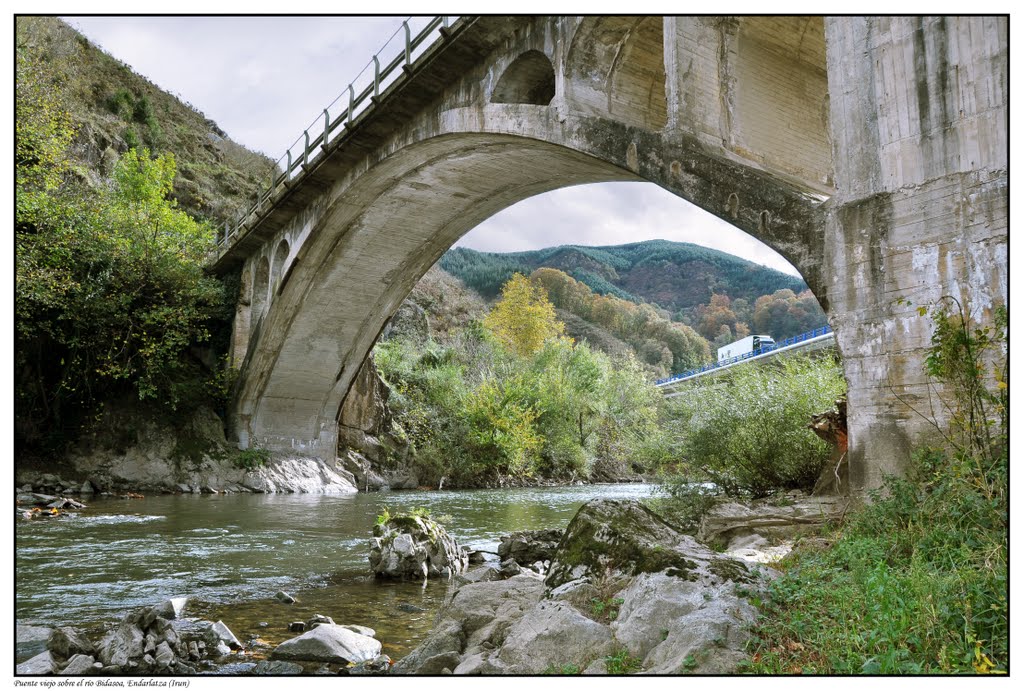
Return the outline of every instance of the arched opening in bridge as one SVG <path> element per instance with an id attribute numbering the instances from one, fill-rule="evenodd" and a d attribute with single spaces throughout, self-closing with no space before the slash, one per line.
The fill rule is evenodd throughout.
<path id="1" fill-rule="evenodd" d="M 497 83 L 491 98 L 491 103 L 519 103 L 547 106 L 555 96 L 555 74 L 550 61 L 544 53 L 536 50 L 530 50 L 516 58 L 506 69 Z"/>
<path id="2" fill-rule="evenodd" d="M 728 97 L 734 106 L 726 111 L 732 119 L 730 146 L 742 155 L 827 192 L 833 187 L 829 107 L 823 17 L 773 17 L 744 17 L 732 35 L 724 65 L 730 76 Z"/>

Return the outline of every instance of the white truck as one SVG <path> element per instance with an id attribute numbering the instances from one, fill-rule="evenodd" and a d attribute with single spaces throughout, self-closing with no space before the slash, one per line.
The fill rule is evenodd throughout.
<path id="1" fill-rule="evenodd" d="M 718 361 L 721 362 L 763 348 L 776 345 L 774 341 L 770 336 L 764 335 L 751 335 L 722 347 L 718 349 Z"/>

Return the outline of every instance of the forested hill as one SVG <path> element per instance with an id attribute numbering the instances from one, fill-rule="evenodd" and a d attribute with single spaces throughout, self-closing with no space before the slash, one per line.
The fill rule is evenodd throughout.
<path id="1" fill-rule="evenodd" d="M 31 61 L 32 80 L 47 90 L 55 106 L 68 114 L 74 135 L 67 153 L 76 164 L 72 173 L 95 186 L 105 183 L 120 156 L 130 149 L 146 147 L 152 154 L 173 153 L 178 166 L 172 196 L 191 217 L 219 225 L 251 200 L 260 186 L 267 184 L 274 162 L 234 142 L 212 121 L 192 105 L 164 91 L 88 41 L 65 22 L 53 17 L 19 17 L 16 23 L 16 40 L 20 59 Z"/>
<path id="2" fill-rule="evenodd" d="M 726 253 L 692 244 L 654 240 L 616 246 L 591 247 L 567 245 L 533 251 L 510 253 L 492 253 L 463 248 L 451 249 L 441 260 L 442 268 L 461 279 L 487 299 L 494 298 L 511 275 L 517 272 L 527 275 L 541 267 L 558 269 L 586 284 L 597 293 L 614 296 L 636 302 L 649 302 L 675 314 L 710 303 L 712 294 L 727 295 L 731 300 L 742 299 L 752 303 L 759 297 L 784 289 L 799 293 L 808 288 L 802 279 L 744 260 Z"/>

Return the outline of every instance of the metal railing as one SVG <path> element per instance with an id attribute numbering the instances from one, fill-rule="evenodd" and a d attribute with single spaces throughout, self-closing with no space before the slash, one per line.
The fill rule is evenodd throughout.
<path id="1" fill-rule="evenodd" d="M 783 340 L 772 345 L 761 348 L 724 360 L 709 364 L 680 373 L 667 378 L 656 380 L 654 386 L 662 386 L 683 380 L 700 374 L 732 365 L 742 361 L 783 349 L 833 333 L 830 326 L 827 325 Z"/>
<path id="2" fill-rule="evenodd" d="M 321 156 L 326 155 L 328 146 L 353 129 L 356 120 L 372 110 L 379 100 L 381 92 L 414 71 L 415 63 L 428 49 L 447 38 L 462 19 L 452 16 L 408 17 L 342 92 L 311 123 L 275 163 L 267 188 L 258 194 L 252 204 L 238 213 L 233 220 L 227 222 L 218 238 L 218 252 L 223 250 L 246 226 L 259 219 L 264 209 L 272 206 L 276 195 L 282 190 L 293 187 Z M 401 49 L 391 61 L 382 66 L 380 57 L 401 33 Z M 410 21 L 414 24 L 426 22 L 414 36 Z M 331 112 L 340 102 L 343 107 L 332 116 Z M 367 70 L 372 65 L 372 77 Z"/>

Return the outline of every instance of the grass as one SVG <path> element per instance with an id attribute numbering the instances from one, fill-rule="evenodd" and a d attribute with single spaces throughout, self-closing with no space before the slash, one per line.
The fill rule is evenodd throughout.
<path id="1" fill-rule="evenodd" d="M 591 610 L 592 618 L 596 621 L 604 623 L 608 623 L 615 620 L 619 614 L 619 609 L 624 602 L 623 598 L 607 598 L 603 600 L 598 598 L 591 598 Z"/>
<path id="2" fill-rule="evenodd" d="M 933 482 L 922 485 L 907 481 L 890 481 L 887 497 L 875 496 L 875 501 L 833 536 L 834 546 L 829 551 L 795 552 L 782 563 L 787 572 L 771 585 L 753 641 L 751 672 L 762 674 L 949 674 L 1006 672 L 1008 662 L 1007 543 L 1005 507 L 972 482 L 967 482 L 947 456 L 940 455 L 931 462 L 948 465 Z"/>
<path id="3" fill-rule="evenodd" d="M 605 658 L 606 671 L 612 675 L 622 675 L 634 673 L 640 671 L 641 667 L 641 660 L 630 655 L 627 650 L 623 649 L 615 654 Z"/>

